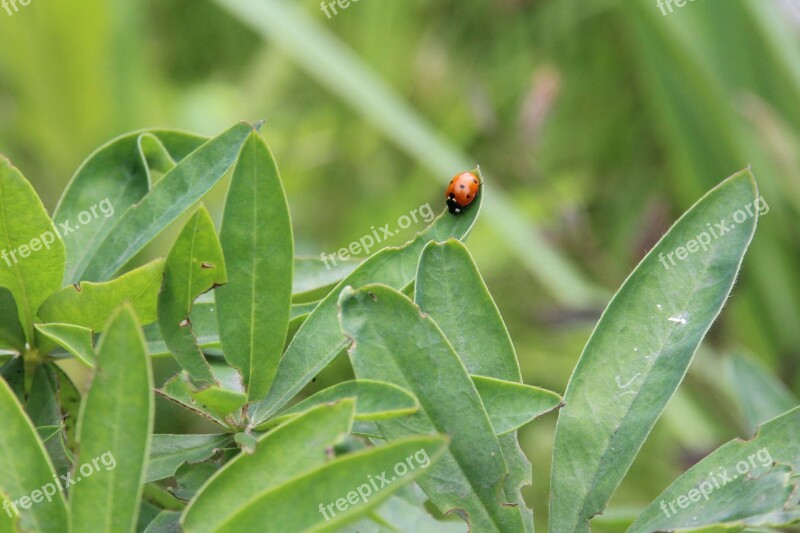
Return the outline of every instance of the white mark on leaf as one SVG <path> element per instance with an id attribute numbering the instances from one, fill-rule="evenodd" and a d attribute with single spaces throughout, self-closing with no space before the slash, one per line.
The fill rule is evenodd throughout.
<path id="1" fill-rule="evenodd" d="M 679 315 L 668 318 L 669 321 L 675 323 L 679 324 L 684 325 L 688 323 L 688 314 L 685 312 Z"/>

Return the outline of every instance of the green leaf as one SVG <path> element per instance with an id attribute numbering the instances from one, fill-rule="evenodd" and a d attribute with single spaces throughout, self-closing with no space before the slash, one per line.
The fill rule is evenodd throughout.
<path id="1" fill-rule="evenodd" d="M 241 409 L 247 403 L 247 396 L 242 392 L 234 390 L 230 390 L 220 386 L 213 385 L 196 388 L 189 382 L 189 394 L 199 405 L 202 410 L 206 410 L 223 418 Z"/>
<path id="2" fill-rule="evenodd" d="M 338 261 L 334 264 L 329 264 L 326 259 L 321 259 L 301 257 L 296 257 L 294 263 L 294 272 L 292 294 L 292 303 L 302 303 L 313 302 L 323 299 L 341 280 L 352 272 L 360 263 L 355 261 Z"/>
<path id="3" fill-rule="evenodd" d="M 532 420 L 561 406 L 561 397 L 551 391 L 518 383 L 479 376 L 470 376 L 481 398 L 482 403 L 488 415 L 495 434 L 501 437 L 501 445 L 507 436 L 516 444 L 516 434 L 509 434 Z M 384 438 L 378 426 L 367 418 L 360 419 L 357 412 L 353 433 L 379 439 Z M 285 412 L 261 425 L 257 429 L 268 428 L 284 420 Z M 313 398 L 313 396 L 290 408 L 292 412 Z M 519 447 L 515 445 L 508 448 L 516 455 Z M 530 464 L 521 466 L 521 470 L 530 470 Z M 519 486 L 530 484 L 530 475 L 528 481 Z M 358 380 L 358 384 L 367 380 Z"/>
<path id="4" fill-rule="evenodd" d="M 149 483 L 144 485 L 143 490 L 143 504 L 140 510 L 139 524 L 137 530 L 141 529 L 141 522 L 147 523 L 147 518 L 151 516 L 150 520 L 154 519 L 156 513 L 152 513 L 148 506 L 156 506 L 157 508 L 181 511 L 186 507 L 185 503 L 181 501 L 167 488 L 157 483 Z"/>
<path id="5" fill-rule="evenodd" d="M 201 205 L 182 230 L 167 258 L 164 270 L 164 281 L 162 290 L 158 297 L 158 322 L 161 333 L 166 344 L 177 360 L 193 380 L 214 383 L 214 378 L 209 365 L 197 344 L 190 316 L 194 302 L 201 294 L 227 282 L 227 276 L 221 246 L 212 220 L 207 210 Z"/>
<path id="6" fill-rule="evenodd" d="M 25 334 L 19 319 L 18 309 L 11 293 L 7 288 L 0 287 L 0 314 L 3 318 L 0 322 L 0 348 L 10 348 L 21 354 L 25 348 Z"/>
<path id="7" fill-rule="evenodd" d="M 236 369 L 215 358 L 208 361 L 217 386 L 196 388 L 185 373 L 178 374 L 166 382 L 161 390 L 156 391 L 171 400 L 218 424 L 226 429 L 230 429 L 239 426 L 242 419 L 239 409 L 247 401 L 240 375 Z"/>
<path id="8" fill-rule="evenodd" d="M 180 531 L 180 526 L 179 522 L 180 516 L 180 512 L 174 511 L 164 510 L 150 523 L 144 531 L 144 533 L 175 533 Z"/>
<path id="9" fill-rule="evenodd" d="M 735 354 L 728 359 L 727 369 L 733 388 L 750 432 L 754 432 L 758 425 L 797 406 L 800 402 L 777 377 L 771 374 L 763 364 L 741 354 Z"/>
<path id="10" fill-rule="evenodd" d="M 265 397 L 274 377 L 283 349 L 288 327 L 291 302 L 294 243 L 288 207 L 276 164 L 264 141 L 257 132 L 253 132 L 245 142 L 237 161 L 226 201 L 220 237 L 230 275 L 230 282 L 216 291 L 220 335 L 226 360 L 240 370 L 251 401 L 261 400 Z"/>
<path id="11" fill-rule="evenodd" d="M 126 304 L 110 319 L 108 329 L 99 341 L 97 363 L 90 389 L 82 405 L 78 429 L 79 465 L 70 496 L 71 518 L 71 531 L 131 531 L 136 525 L 149 452 L 154 413 L 153 380 L 141 333 L 133 309 Z"/>
<path id="12" fill-rule="evenodd" d="M 224 434 L 196 435 L 175 435 L 159 434 L 153 436 L 147 473 L 144 481 L 147 483 L 174 476 L 178 468 L 185 463 L 196 463 L 208 459 L 230 444 L 231 440 L 230 435 Z"/>
<path id="13" fill-rule="evenodd" d="M 0 512 L 7 517 L 8 509 L 16 509 L 20 516 L 21 529 L 59 533 L 67 531 L 67 511 L 63 495 L 54 481 L 55 471 L 42 443 L 38 437 L 34 428 L 16 397 L 4 380 L 0 379 L 0 410 L 3 414 L 3 422 L 0 428 L 0 493 L 10 505 Z M 44 498 L 45 491 L 50 495 Z"/>
<path id="14" fill-rule="evenodd" d="M 386 248 L 368 258 L 334 288 L 326 298 L 321 301 L 300 328 L 281 359 L 273 384 L 266 399 L 256 406 L 253 420 L 258 424 L 267 419 L 284 405 L 344 349 L 347 343 L 339 325 L 337 303 L 340 291 L 347 286 L 358 287 L 368 283 L 381 283 L 401 290 L 414 280 L 421 251 L 429 241 L 441 242 L 450 238 L 466 239 L 480 211 L 483 195 L 479 195 L 470 209 L 460 216 L 454 216 L 444 211 L 431 224 L 413 240 L 399 248 Z"/>
<path id="15" fill-rule="evenodd" d="M 93 205 L 104 218 L 82 226 L 79 231 L 66 231 L 63 237 L 66 246 L 67 265 L 64 277 L 64 284 L 71 284 L 80 281 L 87 266 L 114 226 L 128 209 L 144 198 L 151 188 L 150 169 L 144 162 L 154 163 L 154 158 L 146 156 L 152 153 L 150 140 L 156 139 L 169 151 L 173 161 L 180 161 L 204 143 L 207 139 L 195 135 L 177 131 L 159 130 L 148 130 L 148 132 L 133 132 L 117 138 L 99 148 L 84 161 L 65 189 L 53 217 L 59 227 L 66 226 L 72 229 L 82 212 L 90 212 Z"/>
<path id="16" fill-rule="evenodd" d="M 80 278 L 92 281 L 104 281 L 109 279 L 166 227 L 199 200 L 216 184 L 232 165 L 245 139 L 253 130 L 253 125 L 240 123 L 204 144 L 185 158 L 159 181 L 137 202 L 120 215 L 113 228 L 97 247 Z"/>
<path id="17" fill-rule="evenodd" d="M 131 271 L 111 281 L 98 283 L 90 282 L 82 282 L 78 285 L 68 286 L 53 294 L 42 304 L 39 315 L 44 322 L 64 323 L 76 325 L 99 332 L 105 329 L 106 324 L 117 308 L 125 302 L 130 303 L 142 322 L 147 324 L 157 319 L 157 299 L 163 277 L 164 259 L 158 259 Z"/>
<path id="18" fill-rule="evenodd" d="M 7 383 L 18 399 L 24 400 L 25 386 L 25 369 L 24 358 L 21 356 L 17 356 L 6 362 L 0 369 L 0 376 Z"/>
<path id="19" fill-rule="evenodd" d="M 562 398 L 557 394 L 544 389 L 523 384 L 479 376 L 471 377 L 489 417 L 496 435 L 502 435 L 517 429 L 538 417 L 556 409 L 561 405 Z"/>
<path id="20" fill-rule="evenodd" d="M 691 528 L 708 525 L 765 526 L 777 526 L 800 520 L 800 415 L 800 406 L 764 424 L 753 439 L 744 441 L 738 439 L 728 442 L 695 465 L 675 481 L 648 506 L 628 531 L 632 533 Z"/>
<path id="21" fill-rule="evenodd" d="M 411 485 L 405 487 L 389 499 L 372 514 L 383 522 L 394 526 L 391 531 L 412 531 L 416 533 L 467 533 L 467 525 L 459 519 L 452 519 L 445 521 L 436 520 L 425 510 L 424 505 L 428 499 L 417 486 Z"/>
<path id="22" fill-rule="evenodd" d="M 196 300 L 191 313 L 190 319 L 197 343 L 204 352 L 217 352 L 218 356 L 222 354 L 218 330 L 217 308 L 212 293 L 206 293 Z M 290 343 L 299 328 L 312 311 L 316 308 L 319 302 L 310 302 L 291 305 L 290 320 L 286 337 L 285 348 Z M 159 357 L 171 355 L 156 324 L 152 324 L 144 327 L 146 338 L 148 342 L 148 350 L 152 357 Z"/>
<path id="23" fill-rule="evenodd" d="M 18 533 L 18 530 L 16 526 L 17 521 L 15 516 L 9 516 L 8 513 L 4 512 L 0 514 L 0 533 Z M 2 494 L 0 494 L 0 505 L 4 509 L 8 508 L 10 503 L 7 499 L 4 498 Z"/>
<path id="24" fill-rule="evenodd" d="M 233 517 L 248 502 L 241 497 L 244 493 L 251 499 L 262 493 L 278 487 L 300 473 L 322 466 L 326 459 L 326 450 L 344 438 L 350 432 L 356 403 L 352 400 L 346 400 L 337 404 L 317 407 L 292 420 L 261 437 L 255 453 L 238 455 L 213 476 L 186 509 L 181 520 L 185 532 L 218 531 L 219 527 Z M 262 531 L 261 526 L 254 530 Z M 288 529 L 288 524 L 282 524 Z"/>
<path id="25" fill-rule="evenodd" d="M 64 415 L 63 420 L 68 448 L 71 449 L 76 449 L 77 422 L 79 417 L 81 402 L 81 396 L 77 388 L 66 373 L 57 365 L 52 365 L 51 367 L 57 376 L 59 393 L 59 402 Z"/>
<path id="26" fill-rule="evenodd" d="M 292 306 L 292 314 L 298 312 L 303 313 L 296 316 L 292 316 L 288 326 L 286 341 L 284 347 L 284 352 L 302 325 L 310 315 L 310 312 L 307 312 L 307 309 L 298 309 L 303 306 Z"/>
<path id="27" fill-rule="evenodd" d="M 177 488 L 171 490 L 177 499 L 187 502 L 191 500 L 205 483 L 219 470 L 220 465 L 216 463 L 205 462 L 196 464 L 185 464 L 180 467 L 176 474 L 176 482 Z M 181 519 L 179 515 L 177 522 Z"/>
<path id="28" fill-rule="evenodd" d="M 192 332 L 199 347 L 204 350 L 220 348 L 216 309 L 216 305 L 213 299 L 203 300 L 207 294 L 198 299 L 194 304 L 189 319 L 192 326 Z M 152 357 L 167 356 L 172 354 L 167 347 L 157 323 L 143 327 L 148 344 L 148 351 Z"/>
<path id="29" fill-rule="evenodd" d="M 258 441 L 257 437 L 249 433 L 245 432 L 239 432 L 234 435 L 234 440 L 238 447 L 244 452 L 250 454 L 254 453 L 257 447 Z"/>
<path id="30" fill-rule="evenodd" d="M 89 368 L 94 368 L 96 356 L 94 345 L 92 330 L 84 327 L 71 324 L 55 323 L 48 324 L 35 324 L 36 330 L 72 354 L 76 359 Z"/>
<path id="31" fill-rule="evenodd" d="M 156 180 L 154 174 L 164 174 L 170 171 L 176 166 L 176 162 L 170 154 L 167 148 L 155 133 L 144 133 L 138 139 L 139 147 L 146 163 L 146 167 L 149 174 L 149 179 L 151 186 Z M 204 139 L 194 145 L 192 151 L 198 147 L 203 141 L 208 139 Z"/>
<path id="32" fill-rule="evenodd" d="M 515 351 L 502 318 L 467 248 L 459 241 L 451 239 L 441 244 L 433 242 L 428 244 L 421 255 L 417 275 L 415 301 L 423 311 L 430 315 L 443 331 L 453 346 L 470 374 L 493 377 L 509 381 L 521 382 L 520 370 Z"/>
<path id="33" fill-rule="evenodd" d="M 346 398 L 354 398 L 356 402 L 356 408 L 355 421 L 372 421 L 398 417 L 412 414 L 419 409 L 419 402 L 411 393 L 393 384 L 370 380 L 356 380 L 343 382 L 327 388 L 307 398 L 284 411 L 278 416 L 255 428 L 261 430 L 269 429 L 299 415 L 313 407 L 339 401 Z"/>
<path id="34" fill-rule="evenodd" d="M 33 345 L 34 341 L 33 323 L 40 306 L 49 295 L 60 288 L 65 265 L 65 251 L 63 243 L 32 186 L 6 158 L 0 156 L 0 286 L 8 289 L 16 303 L 17 311 L 27 342 Z"/>
<path id="35" fill-rule="evenodd" d="M 386 445 L 349 454 L 338 458 L 325 466 L 297 476 L 272 489 L 256 495 L 216 530 L 222 532 L 255 531 L 273 532 L 334 530 L 340 526 L 353 522 L 390 497 L 395 491 L 428 472 L 428 467 L 436 462 L 447 448 L 447 438 L 438 436 L 405 438 Z M 371 476 L 380 476 L 389 481 L 381 486 Z M 376 482 L 371 487 L 370 481 Z"/>
<path id="36" fill-rule="evenodd" d="M 377 421 L 380 431 L 390 441 L 412 434 L 429 434 L 433 432 L 450 435 L 452 441 L 445 459 L 431 469 L 430 475 L 420 478 L 419 483 L 434 504 L 444 513 L 455 512 L 468 521 L 472 529 L 478 531 L 523 531 L 520 512 L 501 490 L 509 472 L 501 448 L 479 396 L 461 361 L 436 324 L 401 293 L 383 285 L 369 285 L 356 291 L 348 288 L 342 291 L 340 298 L 342 328 L 353 341 L 349 354 L 357 379 L 375 379 L 393 383 L 413 393 L 422 405 L 417 414 L 399 420 Z"/>
<path id="37" fill-rule="evenodd" d="M 160 389 L 156 389 L 156 393 L 160 394 L 167 399 L 227 429 L 232 425 L 224 417 L 212 412 L 208 409 L 203 407 L 193 396 L 189 381 L 183 374 L 178 374 L 166 382 Z"/>
<path id="38" fill-rule="evenodd" d="M 558 421 L 551 479 L 550 532 L 588 531 L 588 518 L 602 511 L 631 464 L 653 426 L 682 379 L 700 342 L 719 313 L 731 289 L 756 226 L 756 219 L 745 212 L 758 196 L 754 177 L 748 169 L 729 178 L 713 189 L 679 219 L 627 279 L 607 308 L 591 337 L 570 380 Z M 729 230 L 724 233 L 716 226 L 717 238 L 711 233 L 718 223 Z"/>
<path id="39" fill-rule="evenodd" d="M 415 300 L 422 310 L 436 322 L 470 373 L 501 380 L 509 384 L 504 387 L 508 392 L 517 383 L 523 388 L 518 361 L 514 347 L 502 318 L 469 252 L 463 244 L 452 240 L 442 244 L 431 243 L 423 250 L 418 267 Z M 532 471 L 530 463 L 520 448 L 516 431 L 498 437 L 509 471 L 504 487 L 507 500 L 515 503 L 522 514 L 525 532 L 533 533 L 533 514 L 525 503 L 521 493 L 522 486 L 532 485 Z M 515 412 L 513 402 L 493 405 L 503 399 L 511 400 L 512 396 L 498 395 L 487 389 L 487 397 L 480 396 L 496 433 L 501 433 L 518 422 L 527 422 L 527 417 Z M 534 416 L 535 410 L 554 400 L 545 394 L 545 404 L 527 406 L 534 409 L 528 413 Z M 482 382 L 487 388 L 494 383 Z M 513 415 L 513 421 L 506 416 Z"/>
<path id="40" fill-rule="evenodd" d="M 54 372 L 54 365 L 46 364 L 36 366 L 33 373 L 31 385 L 25 405 L 25 410 L 34 426 L 36 427 L 55 468 L 56 474 L 61 475 L 66 473 L 71 467 L 72 454 L 66 450 L 62 421 L 62 414 L 59 399 L 59 383 Z M 44 431 L 48 435 L 43 435 L 44 428 L 56 428 L 56 431 Z"/>

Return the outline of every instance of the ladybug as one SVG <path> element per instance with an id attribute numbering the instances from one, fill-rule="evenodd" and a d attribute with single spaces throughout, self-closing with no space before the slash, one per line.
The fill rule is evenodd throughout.
<path id="1" fill-rule="evenodd" d="M 454 215 L 459 215 L 463 213 L 466 207 L 472 203 L 478 194 L 481 184 L 476 174 L 472 172 L 464 172 L 455 176 L 450 182 L 445 194 L 446 199 L 446 203 L 450 213 Z"/>

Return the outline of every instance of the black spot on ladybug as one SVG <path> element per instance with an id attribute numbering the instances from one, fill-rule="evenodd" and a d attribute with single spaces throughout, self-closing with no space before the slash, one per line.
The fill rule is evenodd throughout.
<path id="1" fill-rule="evenodd" d="M 466 188 L 465 185 L 461 184 L 463 185 L 459 185 L 460 190 L 461 189 L 465 189 Z"/>

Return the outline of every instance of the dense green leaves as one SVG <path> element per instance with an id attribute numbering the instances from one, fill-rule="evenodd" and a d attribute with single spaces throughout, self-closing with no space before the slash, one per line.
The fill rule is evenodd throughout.
<path id="1" fill-rule="evenodd" d="M 438 460 L 448 445 L 446 437 L 430 437 L 405 438 L 380 447 L 367 449 L 340 457 L 322 467 L 298 475 L 252 498 L 246 505 L 219 528 L 218 532 L 262 531 L 270 532 L 331 530 L 355 520 L 391 496 L 395 491 L 428 472 L 428 468 Z"/>
<path id="2" fill-rule="evenodd" d="M 70 492 L 71 514 L 71 531 L 123 532 L 132 531 L 136 523 L 149 452 L 154 413 L 153 380 L 142 336 L 133 311 L 127 304 L 110 319 L 108 329 L 99 342 L 97 364 L 90 389 L 81 408 L 78 442 L 80 450 L 75 480 Z"/>
<path id="3" fill-rule="evenodd" d="M 452 439 L 449 450 L 441 462 L 431 469 L 430 475 L 420 478 L 419 483 L 437 507 L 444 513 L 455 512 L 467 520 L 475 531 L 519 531 L 524 528 L 520 512 L 503 491 L 503 484 L 509 472 L 501 448 L 479 396 L 461 361 L 436 324 L 401 293 L 383 285 L 368 285 L 360 290 L 344 289 L 340 297 L 342 329 L 354 342 L 350 350 L 350 359 L 357 378 L 380 380 L 395 384 L 412 392 L 420 400 L 421 408 L 417 414 L 398 420 L 377 421 L 378 427 L 389 442 L 409 435 L 436 432 L 449 435 Z"/>
<path id="4" fill-rule="evenodd" d="M 173 476 L 181 465 L 185 463 L 196 463 L 210 458 L 219 450 L 228 446 L 231 441 L 231 436 L 223 434 L 197 435 L 174 435 L 158 434 L 153 436 L 145 482 L 155 481 Z"/>
<path id="5" fill-rule="evenodd" d="M 204 356 L 197 344 L 190 316 L 195 300 L 202 294 L 227 281 L 226 271 L 220 243 L 210 216 L 205 207 L 201 206 L 189 220 L 173 246 L 165 264 L 163 289 L 158 297 L 158 321 L 160 330 L 165 343 L 181 365 L 194 380 L 214 383 L 214 377 Z"/>
<path id="6" fill-rule="evenodd" d="M 698 527 L 718 524 L 764 526 L 777 525 L 800 520 L 800 406 L 764 424 L 753 439 L 747 441 L 735 440 L 726 444 L 692 467 L 662 493 L 638 518 L 629 531 L 636 533 Z"/>
<path id="7" fill-rule="evenodd" d="M 209 419 L 226 428 L 230 429 L 238 425 L 242 418 L 239 410 L 247 401 L 240 375 L 237 370 L 217 359 L 211 359 L 209 365 L 215 381 L 215 385 L 203 384 L 196 386 L 185 372 L 177 375 L 167 381 L 161 389 L 157 391 L 169 399 Z"/>
<path id="8" fill-rule="evenodd" d="M 413 240 L 400 248 L 387 248 L 378 252 L 362 263 L 344 279 L 319 303 L 299 330 L 286 350 L 280 362 L 274 382 L 266 399 L 258 405 L 254 415 L 256 423 L 263 422 L 288 402 L 298 392 L 346 346 L 346 340 L 342 334 L 337 315 L 337 301 L 341 289 L 347 286 L 359 287 L 369 283 L 382 283 L 397 289 L 402 289 L 413 282 L 422 248 L 430 241 L 443 241 L 451 238 L 466 239 L 479 213 L 483 195 L 479 195 L 470 209 L 460 216 L 454 216 L 444 212 Z"/>
<path id="9" fill-rule="evenodd" d="M 235 126 L 204 144 L 185 158 L 152 187 L 140 200 L 125 210 L 89 259 L 82 276 L 77 272 L 78 278 L 92 281 L 103 281 L 109 279 L 169 224 L 200 199 L 215 185 L 233 164 L 241 146 L 253 129 L 252 125 L 243 123 Z"/>
<path id="10" fill-rule="evenodd" d="M 264 429 L 284 422 L 316 406 L 351 398 L 356 399 L 356 407 L 355 420 L 366 421 L 385 419 L 412 414 L 419 408 L 419 402 L 411 393 L 393 384 L 370 380 L 344 381 L 323 390 L 296 404 L 256 429 Z"/>
<path id="11" fill-rule="evenodd" d="M 207 298 L 211 293 L 207 293 L 196 300 L 189 318 L 195 340 L 199 347 L 203 349 L 220 349 L 216 307 L 213 298 Z M 153 356 L 165 356 L 172 353 L 167 347 L 157 323 L 145 326 L 144 330 L 148 345 L 148 352 Z"/>
<path id="12" fill-rule="evenodd" d="M 215 531 L 230 520 L 245 507 L 248 501 L 279 486 L 298 474 L 322 466 L 326 459 L 326 450 L 341 440 L 350 430 L 354 414 L 354 401 L 346 400 L 334 405 L 317 407 L 277 428 L 261 438 L 254 454 L 241 454 L 231 461 L 212 478 L 185 511 L 182 521 L 185 532 Z M 243 500 L 242 495 L 247 495 L 248 500 Z"/>
<path id="13" fill-rule="evenodd" d="M 67 531 L 67 512 L 63 495 L 59 487 L 54 480 L 55 471 L 33 426 L 24 412 L 15 395 L 3 379 L 0 379 L 0 410 L 3 414 L 3 422 L 0 430 L 0 499 L 5 498 L 9 505 L 1 510 L 0 514 L 7 516 L 10 508 L 12 516 L 19 512 L 21 528 L 58 533 Z"/>
<path id="14" fill-rule="evenodd" d="M 602 511 L 627 470 L 658 417 L 681 381 L 697 347 L 721 309 L 730 291 L 756 226 L 756 215 L 753 205 L 758 196 L 754 179 L 748 170 L 731 177 L 709 192 L 678 221 L 632 273 L 609 305 L 588 343 L 570 381 L 558 422 L 551 480 L 550 532 L 588 531 L 590 517 Z"/>
<path id="15" fill-rule="evenodd" d="M 160 389 L 156 389 L 156 393 L 188 410 L 193 412 L 214 422 L 222 427 L 228 428 L 230 426 L 223 416 L 220 416 L 203 407 L 193 398 L 188 377 L 180 374 L 168 380 Z"/>
<path id="16" fill-rule="evenodd" d="M 557 407 L 556 395 L 539 389 L 534 392 L 522 384 L 516 353 L 503 320 L 469 252 L 463 244 L 451 240 L 442 244 L 430 243 L 422 253 L 418 268 L 415 299 L 420 308 L 436 322 L 468 370 L 489 379 L 472 376 L 496 433 L 501 433 L 531 419 L 546 410 Z M 520 448 L 516 433 L 512 432 L 498 437 L 509 472 L 504 484 L 506 498 L 517 505 L 522 514 L 525 531 L 533 532 L 533 517 L 521 494 L 521 487 L 532 484 L 532 472 L 530 463 Z M 523 406 L 525 395 L 535 394 L 539 399 Z"/>
<path id="17" fill-rule="evenodd" d="M 16 303 L 19 320 L 28 343 L 33 345 L 34 339 L 33 324 L 40 306 L 50 294 L 60 288 L 65 264 L 65 251 L 63 242 L 33 188 L 16 168 L 5 158 L 0 155 L 0 286 L 8 289 Z M 10 309 L 10 303 L 6 297 L 2 309 Z"/>
<path id="18" fill-rule="evenodd" d="M 563 406 L 560 395 L 523 384 L 515 350 L 499 312 L 464 244 L 479 212 L 483 194 L 462 217 L 444 213 L 405 247 L 384 249 L 360 264 L 340 264 L 331 269 L 324 259 L 296 259 L 288 207 L 277 167 L 262 137 L 243 123 L 210 141 L 178 133 L 148 132 L 122 137 L 92 155 L 75 177 L 59 208 L 66 228 L 74 217 L 66 279 L 84 275 L 90 280 L 59 289 L 65 258 L 63 245 L 30 185 L 7 161 L 0 166 L 0 243 L 13 259 L 0 273 L 0 311 L 13 317 L 0 328 L 0 347 L 25 353 L 2 366 L 1 400 L 12 421 L 0 433 L 7 457 L 26 444 L 20 465 L 0 456 L 0 501 L 23 502 L 29 479 L 72 471 L 71 514 L 59 492 L 49 511 L 26 510 L 18 527 L 38 529 L 50 520 L 61 520 L 60 530 L 123 531 L 182 528 L 187 531 L 328 530 L 347 525 L 381 532 L 389 522 L 434 530 L 439 525 L 417 500 L 389 497 L 414 478 L 440 511 L 463 518 L 475 531 L 533 531 L 532 513 L 521 496 L 522 487 L 531 483 L 531 466 L 519 446 L 517 429 L 540 415 Z M 760 199 L 751 172 L 743 171 L 714 188 L 677 222 L 622 286 L 598 324 L 571 379 L 558 425 L 553 463 L 551 531 L 588 531 L 590 517 L 602 512 L 687 369 L 697 347 L 726 300 L 756 227 Z M 727 444 L 679 479 L 641 516 L 632 530 L 768 525 L 800 519 L 798 414 L 794 409 L 769 422 L 754 440 Z M 153 382 L 137 314 L 144 324 L 159 320 L 146 337 L 154 354 L 172 352 L 185 370 L 165 383 L 160 393 L 220 425 L 226 433 L 214 435 L 159 435 L 152 448 Z M 106 282 L 163 229 L 199 200 L 234 165 L 219 239 L 210 215 L 202 205 L 188 220 L 165 262 L 161 259 Z M 787 410 L 797 401 L 761 368 L 736 358 L 729 368 L 749 425 Z M 333 385 L 288 408 L 290 400 L 349 343 L 349 358 L 357 379 Z M 79 394 L 67 376 L 45 357 L 52 341 L 94 370 L 89 390 L 76 418 Z M 696 477 L 704 469 L 724 471 L 728 464 L 740 472 L 727 483 Z M 392 477 L 379 488 L 370 481 L 379 471 Z M 348 434 L 369 436 L 382 446 L 369 446 Z M 124 183 L 116 210 L 109 194 Z M 38 251 L 36 269 L 20 267 Z M 95 351 L 93 333 L 108 328 Z M 168 490 L 159 481 L 174 477 L 176 488 Z M 2 519 L 0 532 L 16 525 Z"/>
<path id="19" fill-rule="evenodd" d="M 265 398 L 275 373 L 282 353 L 287 332 L 290 312 L 294 245 L 288 207 L 276 164 L 264 141 L 257 132 L 253 132 L 245 142 L 237 160 L 226 202 L 220 237 L 231 282 L 215 292 L 221 339 L 226 360 L 240 370 L 251 402 Z"/>
<path id="20" fill-rule="evenodd" d="M 46 322 L 67 323 L 98 331 L 105 329 L 106 323 L 118 307 L 127 301 L 132 306 L 143 324 L 156 321 L 157 299 L 162 280 L 164 261 L 159 259 L 131 271 L 111 281 L 98 283 L 86 282 L 65 287 L 52 295 L 43 303 L 39 312 L 40 318 Z"/>
<path id="21" fill-rule="evenodd" d="M 206 141 L 203 137 L 177 131 L 159 130 L 149 130 L 145 133 L 135 132 L 116 138 L 98 149 L 88 157 L 78 170 L 63 193 L 53 217 L 59 227 L 74 227 L 83 212 L 91 213 L 92 205 L 103 218 L 81 226 L 79 231 L 65 232 L 63 236 L 67 251 L 67 266 L 64 278 L 65 285 L 81 281 L 87 265 L 123 214 L 147 194 L 151 186 L 151 173 L 148 164 L 155 164 L 155 159 L 152 155 L 155 143 L 168 150 L 173 161 L 180 161 Z"/>

